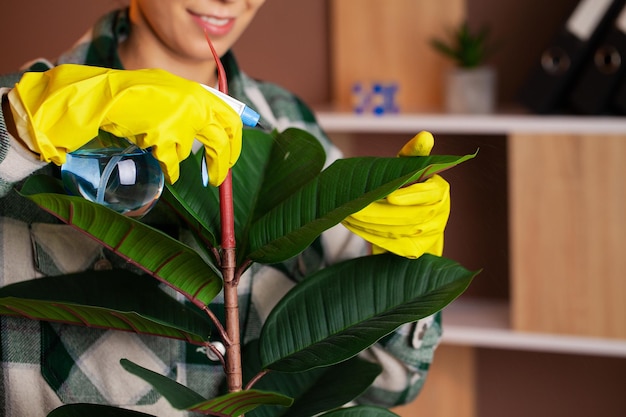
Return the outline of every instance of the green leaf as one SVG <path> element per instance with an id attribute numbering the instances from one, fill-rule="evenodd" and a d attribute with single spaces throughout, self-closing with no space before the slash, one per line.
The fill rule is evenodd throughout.
<path id="1" fill-rule="evenodd" d="M 258 130 L 244 129 L 242 141 L 242 154 L 232 169 L 234 206 L 236 237 L 240 264 L 244 261 L 250 228 L 256 219 L 287 198 L 298 189 L 318 175 L 323 167 L 325 159 L 325 152 L 317 139 L 305 131 L 298 129 L 288 129 L 281 133 L 274 131 L 272 135 Z M 181 165 L 181 178 L 175 184 L 166 186 L 170 193 L 164 193 L 163 198 L 182 215 L 191 226 L 216 248 L 220 244 L 215 237 L 220 235 L 219 196 L 217 188 L 203 186 L 200 175 L 202 150 L 198 154 L 185 160 Z"/>
<path id="2" fill-rule="evenodd" d="M 260 190 L 260 197 L 256 206 L 254 220 L 282 202 L 303 186 L 309 182 L 322 171 L 326 157 L 324 150 L 317 139 L 306 131 L 290 128 L 281 133 L 274 132 L 271 152 L 264 175 L 265 179 Z M 242 167 L 238 168 L 242 168 L 234 172 L 240 174 L 250 171 Z"/>
<path id="3" fill-rule="evenodd" d="M 238 264 L 242 263 L 246 260 L 249 246 L 249 234 L 254 222 L 272 208 L 285 200 L 296 191 L 317 176 L 323 167 L 325 159 L 325 153 L 318 140 L 307 132 L 297 129 L 288 129 L 281 133 L 274 132 L 272 136 L 260 131 L 246 131 L 243 144 L 242 155 L 233 168 L 233 181 L 235 216 L 235 223 L 238 246 Z"/>
<path id="4" fill-rule="evenodd" d="M 125 369 L 149 383 L 177 409 L 182 409 L 220 416 L 229 416 L 236 417 L 247 413 L 262 405 L 276 405 L 287 407 L 291 405 L 293 400 L 287 396 L 276 393 L 257 390 L 248 390 L 224 395 L 208 400 L 186 387 L 167 377 L 142 367 L 128 360 L 122 359 L 120 363 Z"/>
<path id="5" fill-rule="evenodd" d="M 353 407 L 343 408 L 332 411 L 321 415 L 327 417 L 398 417 L 398 415 L 394 413 L 387 409 L 382 408 L 373 406 L 355 406 Z"/>
<path id="6" fill-rule="evenodd" d="M 264 172 L 267 168 L 273 145 L 273 139 L 269 134 L 259 131 L 244 129 L 242 140 L 242 153 L 236 164 L 232 169 L 233 193 L 233 201 L 235 221 L 235 236 L 238 247 L 245 246 L 247 235 L 255 210 L 256 205 L 260 199 L 260 190 L 265 177 Z M 186 206 L 193 218 L 200 220 L 200 226 L 205 228 L 215 236 L 221 236 L 220 200 L 218 188 L 208 187 L 203 186 L 199 175 L 202 158 L 202 149 L 195 157 L 185 161 L 184 165 L 193 165 L 193 169 L 184 171 L 181 176 L 182 181 L 178 181 L 171 189 L 177 192 L 172 195 L 189 203 Z M 209 193 L 214 201 L 208 201 L 203 204 L 193 204 L 198 197 Z M 215 240 L 214 247 L 219 248 L 221 242 Z M 186 192 L 182 191 L 187 188 Z"/>
<path id="7" fill-rule="evenodd" d="M 474 154 L 464 156 L 439 156 L 400 158 L 377 158 L 371 157 L 342 159 L 337 161 L 311 181 L 269 212 L 253 225 L 250 235 L 250 252 L 247 256 L 254 261 L 261 263 L 277 263 L 293 257 L 310 245 L 322 232 L 337 224 L 349 215 L 360 210 L 375 201 L 386 196 L 395 190 L 407 184 L 422 180 L 474 157 Z"/>
<path id="8" fill-rule="evenodd" d="M 158 392 L 176 409 L 186 409 L 200 403 L 204 402 L 206 399 L 199 394 L 174 380 L 138 365 L 127 359 L 123 359 L 119 361 L 123 368 L 132 374 L 142 379 L 154 387 L 154 389 Z"/>
<path id="9" fill-rule="evenodd" d="M 368 362 L 357 357 L 330 367 L 318 368 L 303 372 L 291 373 L 271 372 L 265 375 L 256 383 L 255 388 L 268 391 L 279 392 L 294 398 L 294 404 L 287 409 L 267 406 L 261 407 L 248 415 L 248 417 L 289 417 L 312 416 L 329 409 L 342 406 L 358 397 L 368 388 L 381 371 L 380 365 Z M 244 350 L 244 378 L 248 380 L 262 369 L 258 352 L 258 340 L 247 344 Z"/>
<path id="10" fill-rule="evenodd" d="M 261 405 L 279 405 L 285 407 L 290 406 L 293 400 L 287 396 L 271 392 L 256 390 L 249 390 L 232 393 L 206 400 L 199 394 L 171 379 L 134 363 L 126 359 L 122 359 L 120 363 L 126 370 L 142 379 L 150 384 L 176 409 L 193 411 L 211 415 L 235 417 L 248 413 Z"/>
<path id="11" fill-rule="evenodd" d="M 201 345 L 210 337 L 211 322 L 195 310 L 180 303 L 159 289 L 157 281 L 149 276 L 140 276 L 124 270 L 90 271 L 84 273 L 36 279 L 13 284 L 0 288 L 0 315 L 20 316 L 33 319 L 67 323 L 76 325 L 119 330 L 173 338 Z"/>
<path id="12" fill-rule="evenodd" d="M 33 194 L 49 183 L 50 179 L 44 176 L 29 177 L 21 192 L 44 209 L 78 230 L 82 230 L 106 247 L 138 266 L 150 274 L 178 291 L 200 306 L 210 303 L 222 289 L 222 278 L 194 250 L 165 234 L 134 219 L 123 216 L 105 207 L 78 197 L 52 193 Z"/>
<path id="13" fill-rule="evenodd" d="M 218 189 L 210 186 L 204 187 L 200 174 L 201 168 L 201 154 L 190 156 L 180 164 L 180 179 L 174 184 L 166 184 L 166 189 L 160 198 L 166 202 L 181 216 L 200 237 L 200 241 L 207 243 L 215 248 L 219 247 L 220 242 L 216 238 L 220 236 L 220 225 L 219 196 Z"/>
<path id="14" fill-rule="evenodd" d="M 284 407 L 288 407 L 292 404 L 293 400 L 286 396 L 276 393 L 257 390 L 247 390 L 239 392 L 231 393 L 194 405 L 189 411 L 199 412 L 219 416 L 236 417 L 247 413 L 262 405 L 279 405 Z"/>
<path id="15" fill-rule="evenodd" d="M 311 387 L 304 393 L 297 400 L 285 413 L 282 417 L 306 417 L 316 415 L 324 411 L 342 406 L 358 397 L 371 385 L 382 370 L 380 365 L 354 357 L 346 361 L 333 366 L 315 369 L 323 371 L 321 375 Z M 285 375 L 301 375 L 300 373 L 282 374 Z"/>
<path id="16" fill-rule="evenodd" d="M 471 31 L 466 21 L 464 22 L 455 30 L 449 31 L 445 40 L 435 38 L 430 40 L 430 43 L 433 48 L 445 56 L 452 59 L 459 67 L 466 68 L 473 68 L 482 65 L 491 53 L 493 49 L 492 45 L 488 42 L 490 31 L 488 27 L 483 27 L 476 32 Z"/>
<path id="17" fill-rule="evenodd" d="M 464 291 L 476 273 L 468 271 L 455 262 L 428 254 L 413 260 L 400 257 L 388 253 L 350 260 L 327 268 L 309 277 L 289 292 L 271 312 L 261 332 L 260 353 L 264 368 L 287 372 L 300 372 L 317 367 L 338 363 L 356 355 L 403 324 L 417 320 L 439 311 Z"/>
<path id="18" fill-rule="evenodd" d="M 7 315 L 22 316 L 30 319 L 51 321 L 98 328 L 124 330 L 139 333 L 169 337 L 188 341 L 200 345 L 204 341 L 200 336 L 191 334 L 182 330 L 155 321 L 133 312 L 119 312 L 97 307 L 66 303 L 62 303 L 30 299 L 22 299 L 10 297 L 0 299 L 0 315 Z"/>
<path id="19" fill-rule="evenodd" d="M 111 406 L 92 404 L 81 404 L 67 404 L 55 409 L 46 416 L 49 417 L 83 417 L 87 416 L 92 417 L 155 417 L 155 416 L 135 411 L 123 409 Z"/>

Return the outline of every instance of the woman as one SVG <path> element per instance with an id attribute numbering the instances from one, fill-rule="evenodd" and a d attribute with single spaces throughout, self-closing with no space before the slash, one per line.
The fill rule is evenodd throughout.
<path id="1" fill-rule="evenodd" d="M 275 85 L 253 80 L 240 71 L 230 50 L 265 1 L 261 0 L 131 0 L 130 7 L 104 16 L 87 36 L 57 60 L 54 65 L 71 63 L 127 70 L 159 68 L 177 76 L 162 75 L 169 84 L 156 92 L 152 106 L 166 108 L 172 95 L 182 88 L 180 103 L 190 110 L 164 116 L 141 113 L 123 95 L 85 94 L 78 103 L 66 108 L 58 121 L 65 123 L 79 107 L 93 109 L 95 123 L 110 118 L 111 125 L 128 123 L 151 139 L 145 145 L 170 149 L 157 156 L 170 181 L 176 181 L 178 162 L 186 157 L 194 137 L 202 136 L 199 130 L 180 135 L 178 144 L 163 144 L 156 133 L 165 125 L 180 128 L 208 116 L 204 113 L 194 114 L 198 103 L 205 105 L 214 121 L 212 133 L 222 138 L 217 144 L 210 133 L 203 136 L 205 148 L 222 167 L 229 167 L 238 158 L 240 123 L 229 109 L 196 91 L 189 80 L 213 86 L 217 83 L 215 63 L 204 35 L 208 33 L 226 70 L 230 94 L 260 112 L 263 124 L 281 130 L 290 126 L 302 128 L 315 135 L 325 147 L 329 162 L 341 156 L 316 123 L 311 111 L 297 97 Z M 125 357 L 174 378 L 208 398 L 217 394 L 224 378 L 221 366 L 193 347 L 177 341 L 31 321 L 23 319 L 0 317 L 1 350 L 0 405 L 5 416 L 42 416 L 64 403 L 85 402 L 111 404 L 156 415 L 180 415 L 150 387 L 118 367 L 119 359 Z M 48 138 L 33 108 L 53 100 L 19 73 L 2 78 L 3 115 L 0 119 L 0 193 L 2 253 L 1 286 L 21 280 L 118 264 L 118 259 L 95 244 L 57 224 L 10 191 L 14 185 L 38 169 L 53 171 L 64 156 L 64 139 Z M 385 371 L 361 401 L 392 405 L 413 399 L 421 387 L 441 332 L 438 317 L 432 317 L 402 328 L 367 354 L 384 365 Z M 298 262 L 284 265 L 281 271 L 268 267 L 245 274 L 240 285 L 244 343 L 258 337 L 258 327 L 277 300 L 303 273 L 301 264 L 313 271 L 331 262 L 365 253 L 363 241 L 342 227 L 335 227 L 322 238 L 323 253 L 317 248 L 304 251 Z M 63 78 L 45 61 L 34 62 L 31 71 L 44 71 L 46 82 L 63 87 L 93 79 L 95 69 L 85 68 L 66 71 Z M 443 227 L 435 238 L 419 244 L 425 248 L 409 256 L 418 256 L 425 251 L 440 253 Z M 116 84 L 131 88 L 141 81 L 142 74 L 124 70 Z M 448 199 L 447 183 L 441 183 L 437 200 Z M 148 126 L 146 132 L 133 125 L 140 114 Z M 222 181 L 224 169 L 212 174 L 213 186 Z M 92 138 L 74 139 L 73 149 Z M 118 106 L 114 117 L 100 112 Z M 107 89 L 113 82 L 107 72 L 104 79 Z M 439 210 L 447 217 L 449 206 L 443 204 Z M 52 112 L 42 111 L 44 122 Z M 173 157 L 171 149 L 184 150 Z M 219 302 L 211 306 L 219 311 Z"/>

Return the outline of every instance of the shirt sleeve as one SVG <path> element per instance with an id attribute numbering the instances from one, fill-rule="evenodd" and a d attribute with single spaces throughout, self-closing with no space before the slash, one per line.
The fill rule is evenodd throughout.
<path id="1" fill-rule="evenodd" d="M 5 121 L 1 105 L 0 107 L 0 197 L 5 196 L 11 189 L 14 185 L 47 164 L 39 160 L 36 154 L 30 151 L 9 133 Z M 9 88 L 0 88 L 0 95 L 4 100 L 4 95 L 8 94 Z"/>
<path id="2" fill-rule="evenodd" d="M 387 407 L 391 407 L 408 403 L 417 397 L 423 386 L 433 359 L 435 350 L 441 340 L 442 330 L 440 312 L 412 323 L 408 323 L 402 326 L 393 333 L 361 354 L 361 358 L 382 365 L 382 372 L 368 389 L 356 402 L 363 404 L 372 404 Z"/>

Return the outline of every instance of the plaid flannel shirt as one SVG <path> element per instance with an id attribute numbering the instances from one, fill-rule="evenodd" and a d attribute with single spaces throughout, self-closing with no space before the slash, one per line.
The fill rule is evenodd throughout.
<path id="1" fill-rule="evenodd" d="M 123 357 L 173 378 L 209 398 L 219 393 L 224 381 L 222 365 L 209 359 L 204 351 L 182 341 L 0 316 L 0 416 L 44 416 L 51 410 L 65 403 L 85 402 L 108 404 L 162 416 L 187 415 L 171 408 L 167 402 L 147 384 L 122 370 L 118 360 Z M 28 201 L 15 195 L 14 186 L 37 170 L 55 175 L 58 169 L 39 161 L 8 134 L 0 108 L 0 278 L 0 286 L 21 281 L 109 266 L 127 267 L 124 261 L 81 234 L 58 222 Z M 239 288 L 243 343 L 258 338 L 262 323 L 280 297 L 308 273 L 340 260 L 364 254 L 365 244 L 341 226 L 335 226 L 296 258 L 276 267 L 256 265 L 244 274 Z M 358 401 L 391 406 L 409 401 L 416 396 L 423 384 L 436 346 L 441 336 L 440 317 L 436 315 L 402 327 L 363 354 L 365 358 L 382 363 L 384 370 L 371 388 Z M 327 150 L 328 163 L 342 156 L 319 127 L 310 109 L 294 95 L 273 84 L 254 80 L 239 70 L 233 55 L 229 52 L 222 59 L 229 81 L 229 93 L 258 111 L 264 124 L 280 130 L 290 127 L 302 128 L 316 136 Z M 107 14 L 69 51 L 57 59 L 55 64 L 74 63 L 122 68 L 116 49 L 117 45 L 128 34 L 129 26 L 126 9 Z M 20 78 L 21 72 L 0 77 L 0 86 L 9 88 Z M 29 70 L 45 70 L 52 65 L 42 59 L 30 64 Z M 223 307 L 223 301 L 219 296 L 210 307 L 219 314 Z"/>

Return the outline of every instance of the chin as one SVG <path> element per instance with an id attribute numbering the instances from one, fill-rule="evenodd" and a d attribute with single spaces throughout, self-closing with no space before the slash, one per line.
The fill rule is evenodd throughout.
<path id="1" fill-rule="evenodd" d="M 188 51 L 194 56 L 198 59 L 205 60 L 213 60 L 213 56 L 207 40 L 203 36 L 202 40 L 195 44 L 193 51 Z M 212 44 L 218 56 L 222 57 L 226 53 L 229 48 L 224 46 L 224 42 L 220 42 L 219 40 L 215 40 L 211 39 Z"/>

